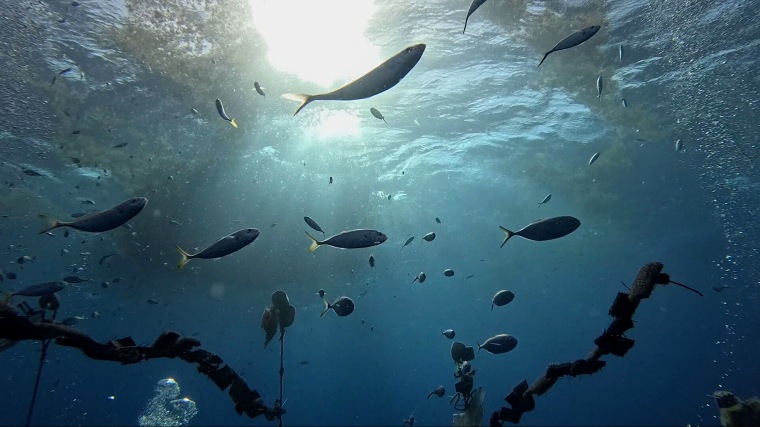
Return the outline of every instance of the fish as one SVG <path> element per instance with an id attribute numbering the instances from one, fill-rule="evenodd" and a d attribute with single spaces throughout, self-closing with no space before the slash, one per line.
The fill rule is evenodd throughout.
<path id="1" fill-rule="evenodd" d="M 328 184 L 332 184 L 333 182 L 333 178 L 331 175 L 329 178 Z"/>
<path id="2" fill-rule="evenodd" d="M 376 108 L 372 107 L 370 110 L 371 114 L 378 119 L 383 120 L 386 124 L 387 122 L 384 118 L 384 117 Z"/>
<path id="3" fill-rule="evenodd" d="M 625 98 L 621 98 L 622 104 L 624 108 L 627 108 L 628 106 L 628 104 Z"/>
<path id="4" fill-rule="evenodd" d="M 445 277 L 450 277 L 454 276 L 455 272 L 451 269 L 445 269 L 443 273 Z"/>
<path id="5" fill-rule="evenodd" d="M 158 305 L 159 303 L 159 302 L 153 299 L 148 299 L 145 301 L 151 305 Z"/>
<path id="6" fill-rule="evenodd" d="M 516 235 L 530 240 L 539 241 L 545 241 L 559 238 L 568 235 L 577 229 L 580 225 L 580 221 L 572 216 L 560 216 L 539 220 L 529 224 L 516 232 L 513 232 L 501 226 L 500 229 L 507 235 L 501 245 L 502 248 L 510 238 Z"/>
<path id="7" fill-rule="evenodd" d="M 306 235 L 313 241 L 307 251 L 312 252 L 322 245 L 326 245 L 344 249 L 353 249 L 370 247 L 378 245 L 386 241 L 388 237 L 381 232 L 375 230 L 365 229 L 358 229 L 341 232 L 321 242 L 306 232 Z"/>
<path id="8" fill-rule="evenodd" d="M 592 165 L 599 157 L 600 156 L 600 152 L 595 152 L 589 160 L 588 162 L 588 166 Z"/>
<path id="9" fill-rule="evenodd" d="M 678 152 L 682 151 L 683 149 L 683 143 L 681 139 L 677 139 L 675 143 L 675 151 Z"/>
<path id="10" fill-rule="evenodd" d="M 19 291 L 10 293 L 12 296 L 16 296 L 39 297 L 45 295 L 52 294 L 64 289 L 66 283 L 61 281 L 51 281 L 37 284 L 29 286 Z"/>
<path id="11" fill-rule="evenodd" d="M 402 249 L 408 245 L 414 240 L 414 236 L 410 236 L 405 242 L 402 247 Z"/>
<path id="12" fill-rule="evenodd" d="M 446 329 L 448 330 L 443 330 L 440 334 L 444 336 L 448 339 L 453 339 L 455 336 L 455 331 L 452 329 Z"/>
<path id="13" fill-rule="evenodd" d="M 492 301 L 491 312 L 494 306 L 503 306 L 508 304 L 513 300 L 515 296 L 513 292 L 506 290 L 500 290 L 493 296 Z"/>
<path id="14" fill-rule="evenodd" d="M 229 122 L 230 122 L 233 127 L 237 128 L 238 126 L 234 118 L 229 118 L 226 113 L 224 109 L 224 107 L 221 100 L 216 98 L 215 102 L 217 110 L 220 116 L 225 120 Z"/>
<path id="15" fill-rule="evenodd" d="M 468 20 L 471 15 L 483 4 L 484 4 L 486 0 L 473 0 L 468 10 L 465 21 L 462 35 L 463 34 L 465 33 Z"/>
<path id="16" fill-rule="evenodd" d="M 147 199 L 143 197 L 137 197 L 125 201 L 111 208 L 80 217 L 73 221 L 67 222 L 62 222 L 52 217 L 44 215 L 38 215 L 45 223 L 44 228 L 38 233 L 41 234 L 59 227 L 69 227 L 78 230 L 88 232 L 102 232 L 114 229 L 124 224 L 141 212 L 147 203 Z"/>
<path id="17" fill-rule="evenodd" d="M 32 260 L 36 259 L 36 256 L 32 257 L 32 256 L 25 255 L 20 257 L 19 257 L 16 262 L 19 264 L 25 264 L 23 263 L 34 261 Z"/>
<path id="18" fill-rule="evenodd" d="M 220 239 L 196 254 L 190 254 L 185 251 L 178 245 L 175 246 L 182 257 L 176 268 L 181 268 L 193 258 L 208 259 L 220 258 L 235 252 L 252 243 L 260 234 L 259 230 L 254 228 L 246 228 L 233 233 Z"/>
<path id="19" fill-rule="evenodd" d="M 361 77 L 332 92 L 314 95 L 300 94 L 283 94 L 284 98 L 296 101 L 301 103 L 295 112 L 294 116 L 310 103 L 319 100 L 335 100 L 342 101 L 363 99 L 368 98 L 383 92 L 393 87 L 410 72 L 419 61 L 425 49 L 426 44 L 417 44 L 406 48 Z"/>
<path id="20" fill-rule="evenodd" d="M 552 196 L 551 194 L 547 194 L 544 199 L 539 203 L 538 202 L 538 206 L 539 208 L 542 204 L 546 204 L 549 201 L 551 200 Z"/>
<path id="21" fill-rule="evenodd" d="M 43 175 L 34 170 L 30 169 L 23 169 L 22 172 L 27 175 L 30 176 L 41 176 Z"/>
<path id="22" fill-rule="evenodd" d="M 95 201 L 94 201 L 90 199 L 85 199 L 81 200 L 81 202 L 82 204 L 95 205 Z"/>
<path id="23" fill-rule="evenodd" d="M 72 284 L 77 284 L 93 280 L 91 279 L 86 279 L 76 275 L 71 275 L 73 276 L 68 276 L 62 279 L 64 282 Z"/>
<path id="24" fill-rule="evenodd" d="M 263 89 L 258 82 L 255 81 L 254 83 L 254 87 L 257 93 L 261 95 L 262 96 L 266 96 L 263 90 Z"/>
<path id="25" fill-rule="evenodd" d="M 466 276 L 465 280 L 473 278 L 476 275 L 472 274 L 468 274 L 470 275 Z"/>
<path id="26" fill-rule="evenodd" d="M 624 48 L 623 44 L 620 44 L 619 47 L 619 59 L 621 63 L 623 61 L 624 53 Z"/>
<path id="27" fill-rule="evenodd" d="M 299 362 L 298 365 L 303 366 L 309 365 L 310 362 L 307 360 L 303 360 Z"/>
<path id="28" fill-rule="evenodd" d="M 436 236 L 437 235 L 433 232 L 430 232 L 423 236 L 422 239 L 428 242 L 430 242 L 434 240 Z"/>
<path id="29" fill-rule="evenodd" d="M 370 267 L 374 267 L 375 265 L 375 259 L 373 255 L 370 255 L 369 258 L 369 263 Z"/>
<path id="30" fill-rule="evenodd" d="M 722 286 L 715 285 L 717 286 L 712 286 L 712 290 L 719 293 L 726 289 L 732 289 L 732 287 L 725 285 L 720 285 Z"/>
<path id="31" fill-rule="evenodd" d="M 198 110 L 194 108 L 191 108 L 191 113 L 195 115 L 199 115 L 200 114 Z"/>
<path id="32" fill-rule="evenodd" d="M 387 199 L 387 200 L 391 200 L 392 199 L 392 195 L 390 194 L 388 194 Z"/>
<path id="33" fill-rule="evenodd" d="M 403 419 L 403 424 L 404 426 L 409 425 L 407 426 L 413 427 L 414 425 L 415 419 L 413 415 L 409 415 L 411 416 L 407 419 Z"/>
<path id="34" fill-rule="evenodd" d="M 426 275 L 424 272 L 420 272 L 415 278 L 412 283 L 419 282 L 419 283 L 423 283 L 426 279 Z"/>
<path id="35" fill-rule="evenodd" d="M 321 289 L 317 292 L 317 296 L 318 294 L 320 298 L 324 298 L 324 297 L 326 293 L 324 290 L 325 289 Z"/>
<path id="36" fill-rule="evenodd" d="M 311 228 L 324 234 L 324 232 L 318 224 L 311 218 L 305 215 L 304 220 Z"/>
<path id="37" fill-rule="evenodd" d="M 61 323 L 67 326 L 74 326 L 82 320 L 85 320 L 86 318 L 82 316 L 75 316 L 67 318 L 66 318 L 61 321 Z"/>
<path id="38" fill-rule="evenodd" d="M 112 148 L 122 148 L 127 146 L 129 144 L 126 142 L 122 142 L 124 143 L 115 144 L 117 145 L 112 146 Z"/>
<path id="39" fill-rule="evenodd" d="M 102 265 L 110 258 L 117 254 L 110 254 L 102 256 L 98 262 L 98 265 Z"/>
<path id="40" fill-rule="evenodd" d="M 602 76 L 599 76 L 596 83 L 598 95 L 598 98 L 601 102 L 601 96 L 603 88 L 603 80 Z"/>
<path id="41" fill-rule="evenodd" d="M 433 395 L 435 395 L 439 397 L 443 397 L 445 394 L 445 389 L 443 386 L 439 386 L 434 390 L 429 393 L 428 398 L 428 399 Z"/>
<path id="42" fill-rule="evenodd" d="M 321 317 L 331 309 L 340 317 L 344 317 L 350 315 L 354 310 L 354 302 L 350 298 L 345 296 L 341 296 L 335 300 L 331 303 L 328 303 L 326 299 L 323 298 L 323 300 L 325 307 L 320 316 Z"/>
<path id="43" fill-rule="evenodd" d="M 517 343 L 516 338 L 508 334 L 500 334 L 486 340 L 482 345 L 478 343 L 479 349 L 484 349 L 490 353 L 495 354 L 500 354 L 508 352 L 512 350 L 516 347 Z"/>
<path id="44" fill-rule="evenodd" d="M 555 45 L 552 49 L 545 53 L 538 66 L 542 64 L 549 54 L 558 51 L 574 47 L 588 40 L 598 32 L 601 26 L 593 25 L 577 31 L 567 36 Z"/>
<path id="45" fill-rule="evenodd" d="M 435 221 L 439 224 L 441 224 L 441 220 L 437 217 L 436 216 Z"/>

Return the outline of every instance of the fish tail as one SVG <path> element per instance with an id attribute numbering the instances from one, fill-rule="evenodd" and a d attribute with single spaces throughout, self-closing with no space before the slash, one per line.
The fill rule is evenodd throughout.
<path id="1" fill-rule="evenodd" d="M 476 341 L 476 342 L 479 348 L 478 351 L 478 354 L 482 348 L 483 347 L 479 344 L 480 343 Z"/>
<path id="2" fill-rule="evenodd" d="M 230 121 L 231 125 L 235 128 L 238 128 L 238 125 L 235 119 L 236 118 L 232 118 Z"/>
<path id="3" fill-rule="evenodd" d="M 281 96 L 284 98 L 301 103 L 295 112 L 294 116 L 298 114 L 307 104 L 314 100 L 314 96 L 303 94 L 294 94 L 288 93 Z"/>
<path id="4" fill-rule="evenodd" d="M 514 234 L 515 233 L 501 226 L 499 226 L 502 231 L 506 234 L 506 236 L 500 247 L 503 247 L 507 242 Z"/>
<path id="5" fill-rule="evenodd" d="M 491 311 L 493 311 L 494 304 L 492 302 Z"/>
<path id="6" fill-rule="evenodd" d="M 325 307 L 320 316 L 321 317 L 326 313 L 328 312 L 330 308 L 331 308 L 329 303 L 328 303 L 326 299 L 323 298 L 323 302 L 325 306 Z"/>
<path id="7" fill-rule="evenodd" d="M 46 215 L 39 215 L 39 217 L 43 222 L 43 229 L 37 234 L 41 234 L 56 228 L 62 225 L 61 222 L 54 218 Z"/>
<path id="8" fill-rule="evenodd" d="M 312 252 L 316 250 L 320 244 L 320 242 L 315 238 L 307 232 L 305 232 L 308 237 L 312 240 L 312 242 L 308 249 L 309 252 Z"/>
<path id="9" fill-rule="evenodd" d="M 548 52 L 544 55 L 542 59 L 538 65 L 537 68 L 540 67 L 540 66 L 551 52 L 552 51 Z"/>
<path id="10" fill-rule="evenodd" d="M 468 16 L 465 21 L 463 30 L 462 34 L 465 34 L 467 24 Z"/>
<path id="11" fill-rule="evenodd" d="M 182 249 L 179 245 L 175 245 L 178 251 L 182 258 L 181 259 L 177 266 L 178 269 L 183 268 L 192 258 L 192 256 Z"/>

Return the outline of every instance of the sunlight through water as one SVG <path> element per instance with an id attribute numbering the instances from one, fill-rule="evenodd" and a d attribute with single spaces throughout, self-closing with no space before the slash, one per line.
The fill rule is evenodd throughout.
<path id="1" fill-rule="evenodd" d="M 325 0 L 321 1 L 305 0 L 251 0 L 254 25 L 260 33 L 268 48 L 268 59 L 275 68 L 296 75 L 302 80 L 316 83 L 326 88 L 337 83 L 343 84 L 364 74 L 382 62 L 377 48 L 368 41 L 364 34 L 375 9 L 374 0 Z"/>

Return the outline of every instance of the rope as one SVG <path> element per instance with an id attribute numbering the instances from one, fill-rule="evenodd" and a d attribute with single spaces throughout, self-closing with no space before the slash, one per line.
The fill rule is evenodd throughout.
<path id="1" fill-rule="evenodd" d="M 35 406 L 41 377 L 42 370 L 46 359 L 47 351 L 48 347 L 52 340 L 53 339 L 47 339 L 42 342 L 42 347 L 40 359 L 32 397 L 26 421 L 26 427 L 30 427 L 31 420 Z M 57 312 L 55 309 L 52 316 L 52 320 L 55 320 Z"/>
<path id="2" fill-rule="evenodd" d="M 280 343 L 281 341 L 280 350 L 280 368 L 279 372 L 280 376 L 280 387 L 278 405 L 282 405 L 283 397 L 284 372 L 284 336 L 285 332 L 284 328 L 281 328 Z M 281 410 L 278 414 L 279 427 L 283 427 L 282 418 L 282 414 Z"/>

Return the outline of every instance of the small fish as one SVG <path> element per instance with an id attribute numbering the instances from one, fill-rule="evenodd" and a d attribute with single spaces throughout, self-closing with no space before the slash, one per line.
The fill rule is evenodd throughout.
<path id="1" fill-rule="evenodd" d="M 574 47 L 583 43 L 595 35 L 601 27 L 597 25 L 590 26 L 577 31 L 569 35 L 556 44 L 552 49 L 545 53 L 538 66 L 542 64 L 549 54 L 558 51 Z"/>
<path id="2" fill-rule="evenodd" d="M 22 264 L 33 261 L 36 257 L 36 256 L 33 257 L 26 255 L 19 257 L 16 262 L 19 264 Z"/>
<path id="3" fill-rule="evenodd" d="M 334 177 L 330 176 L 328 182 L 328 184 L 332 184 L 333 182 L 333 178 Z"/>
<path id="4" fill-rule="evenodd" d="M 439 397 L 443 397 L 445 394 L 445 389 L 443 386 L 439 386 L 434 390 L 429 393 L 428 398 L 428 399 L 433 395 L 435 395 Z"/>
<path id="5" fill-rule="evenodd" d="M 603 80 L 602 76 L 599 76 L 596 83 L 598 95 L 598 98 L 601 102 L 601 96 L 603 88 Z"/>
<path id="6" fill-rule="evenodd" d="M 318 294 L 320 298 L 324 298 L 324 297 L 326 293 L 324 290 L 325 289 L 321 289 L 317 292 L 317 296 Z"/>
<path id="7" fill-rule="evenodd" d="M 328 303 L 326 299 L 323 299 L 324 304 L 325 308 L 321 314 L 320 317 L 332 309 L 339 317 L 349 316 L 354 310 L 354 302 L 348 297 L 342 296 L 332 302 L 334 303 Z"/>
<path id="8" fill-rule="evenodd" d="M 506 290 L 500 290 L 493 296 L 492 301 L 491 312 L 494 306 L 503 306 L 508 304 L 513 300 L 515 296 L 513 292 Z"/>
<path id="9" fill-rule="evenodd" d="M 482 345 L 478 343 L 479 349 L 484 349 L 490 353 L 495 354 L 500 354 L 508 352 L 512 350 L 516 347 L 517 343 L 516 338 L 508 334 L 500 334 L 486 340 Z"/>
<path id="10" fill-rule="evenodd" d="M 68 276 L 62 279 L 65 282 L 72 284 L 77 284 L 89 281 L 91 281 L 91 279 L 86 279 L 81 277 L 77 275 L 71 275 L 73 276 Z"/>
<path id="11" fill-rule="evenodd" d="M 229 118 L 226 113 L 224 109 L 224 107 L 221 100 L 216 98 L 215 102 L 217 110 L 220 116 L 225 120 L 229 122 L 230 122 L 233 127 L 237 128 L 238 126 L 234 118 Z"/>
<path id="12" fill-rule="evenodd" d="M 126 142 L 122 142 L 124 143 L 115 144 L 117 145 L 112 146 L 112 148 L 122 148 L 127 146 L 129 144 Z"/>
<path id="13" fill-rule="evenodd" d="M 472 274 L 468 274 L 470 275 L 466 276 L 465 280 L 473 278 L 476 275 Z"/>
<path id="14" fill-rule="evenodd" d="M 452 329 L 448 329 L 441 332 L 441 335 L 445 336 L 448 339 L 453 339 L 455 336 L 455 331 Z"/>
<path id="15" fill-rule="evenodd" d="M 405 242 L 402 247 L 402 249 L 408 245 L 414 240 L 414 236 L 410 236 Z"/>
<path id="16" fill-rule="evenodd" d="M 82 204 L 95 205 L 95 201 L 94 201 L 90 199 L 83 199 L 85 200 L 81 200 L 81 202 Z"/>
<path id="17" fill-rule="evenodd" d="M 52 294 L 64 289 L 66 283 L 59 281 L 54 281 L 52 282 L 46 282 L 29 286 L 19 291 L 11 293 L 11 295 L 16 296 L 39 297 L 45 295 Z"/>
<path id="18" fill-rule="evenodd" d="M 181 268 L 193 258 L 208 259 L 220 258 L 233 253 L 252 243 L 260 234 L 258 229 L 252 228 L 247 228 L 235 232 L 220 239 L 196 254 L 189 254 L 176 244 L 176 248 L 182 257 L 176 268 Z"/>
<path id="19" fill-rule="evenodd" d="M 439 224 L 441 224 L 441 220 L 437 217 L 436 216 L 435 221 Z"/>
<path id="20" fill-rule="evenodd" d="M 455 272 L 451 269 L 445 269 L 443 273 L 445 277 L 450 277 L 454 276 Z"/>
<path id="21" fill-rule="evenodd" d="M 419 283 L 423 283 L 426 279 L 426 275 L 424 272 L 420 272 L 415 278 L 412 283 L 419 282 Z"/>
<path id="22" fill-rule="evenodd" d="M 338 100 L 343 101 L 363 99 L 368 98 L 383 92 L 393 87 L 403 79 L 419 61 L 425 49 L 426 44 L 417 44 L 406 48 L 364 75 L 342 87 L 331 92 L 316 95 L 296 94 L 284 94 L 283 98 L 301 102 L 294 114 L 295 115 L 311 102 L 319 100 Z"/>
<path id="23" fill-rule="evenodd" d="M 539 208 L 542 204 L 546 204 L 549 201 L 551 200 L 552 196 L 551 194 L 547 194 L 544 199 L 539 203 L 538 202 L 538 206 Z"/>
<path id="24" fill-rule="evenodd" d="M 468 20 L 471 15 L 483 4 L 484 4 L 486 0 L 473 0 L 468 10 L 465 21 L 462 35 L 463 34 L 465 33 Z"/>
<path id="25" fill-rule="evenodd" d="M 726 289 L 732 289 L 732 287 L 725 285 L 720 285 L 722 286 L 715 285 L 717 286 L 712 286 L 712 290 L 719 293 Z"/>
<path id="26" fill-rule="evenodd" d="M 370 267 L 374 267 L 375 265 L 375 259 L 373 255 L 370 255 L 369 258 L 369 263 Z"/>
<path id="27" fill-rule="evenodd" d="M 428 242 L 430 242 L 434 240 L 436 236 L 437 235 L 433 232 L 430 232 L 423 236 L 422 239 Z"/>
<path id="28" fill-rule="evenodd" d="M 344 231 L 322 241 L 317 240 L 306 231 L 306 235 L 313 241 L 308 249 L 309 253 L 315 251 L 319 246 L 324 245 L 332 246 L 337 248 L 346 249 L 353 249 L 370 247 L 378 245 L 386 241 L 388 237 L 381 232 L 375 230 L 365 229 Z"/>
<path id="29" fill-rule="evenodd" d="M 138 197 L 123 202 L 109 209 L 89 214 L 70 222 L 61 222 L 54 218 L 44 215 L 39 216 L 45 223 L 44 228 L 38 233 L 41 234 L 59 227 L 70 227 L 81 231 L 90 232 L 102 232 L 114 229 L 124 224 L 141 212 L 147 203 L 147 199 L 143 197 Z"/>
<path id="30" fill-rule="evenodd" d="M 159 303 L 159 302 L 153 299 L 148 299 L 145 301 L 151 305 L 158 305 Z"/>
<path id="31" fill-rule="evenodd" d="M 378 119 L 382 120 L 386 123 L 388 122 L 385 120 L 383 115 L 378 110 L 373 107 L 371 107 L 370 110 L 371 114 Z"/>
<path id="32" fill-rule="evenodd" d="M 61 321 L 61 323 L 67 326 L 71 326 L 75 325 L 80 322 L 79 321 L 87 319 L 85 317 L 81 316 L 74 316 L 65 319 Z"/>
<path id="33" fill-rule="evenodd" d="M 311 228 L 324 234 L 324 232 L 318 224 L 311 218 L 305 215 L 304 220 Z"/>
<path id="34" fill-rule="evenodd" d="M 387 199 L 387 200 L 391 200 L 392 199 L 392 195 L 390 194 L 388 194 Z"/>
<path id="35" fill-rule="evenodd" d="M 101 283 L 100 286 L 105 289 L 109 287 L 110 285 L 111 284 L 107 281 L 105 281 Z"/>
<path id="36" fill-rule="evenodd" d="M 624 108 L 628 108 L 628 104 L 625 98 L 621 98 L 622 104 Z"/>
<path id="37" fill-rule="evenodd" d="M 580 221 L 572 216 L 560 216 L 536 221 L 524 227 L 517 232 L 513 232 L 505 228 L 500 226 L 500 228 L 506 235 L 501 247 L 512 237 L 516 235 L 530 240 L 539 241 L 551 240 L 566 236 L 576 230 L 580 225 Z"/>
<path id="38" fill-rule="evenodd" d="M 588 166 L 592 165 L 599 157 L 600 156 L 600 152 L 595 152 L 589 160 L 588 162 Z"/>
<path id="39" fill-rule="evenodd" d="M 303 366 L 309 365 L 310 362 L 307 360 L 303 360 L 299 362 L 298 365 Z"/>
<path id="40" fill-rule="evenodd" d="M 174 220 L 170 220 L 170 224 L 174 226 L 181 226 L 181 223 L 177 222 L 179 221 Z"/>
<path id="41" fill-rule="evenodd" d="M 72 131 L 72 134 L 74 135 L 78 135 L 82 132 L 81 131 L 77 129 L 77 130 Z"/>
<path id="42" fill-rule="evenodd" d="M 619 47 L 619 59 L 621 63 L 623 61 L 624 53 L 624 48 L 623 44 L 620 44 Z"/>
<path id="43" fill-rule="evenodd" d="M 415 426 L 414 425 L 415 419 L 413 415 L 409 415 L 411 416 L 407 419 L 404 419 L 403 421 L 403 425 L 405 426 L 407 425 L 411 427 Z"/>
<path id="44" fill-rule="evenodd" d="M 254 82 L 254 87 L 257 93 L 261 95 L 261 96 L 265 96 L 263 89 L 258 82 Z"/>
<path id="45" fill-rule="evenodd" d="M 678 152 L 682 151 L 683 149 L 683 143 L 681 139 L 677 139 L 675 143 L 675 151 Z"/>
<path id="46" fill-rule="evenodd" d="M 42 174 L 38 173 L 38 172 L 31 169 L 24 169 L 21 171 L 25 174 L 29 176 L 42 176 Z"/>
<path id="47" fill-rule="evenodd" d="M 200 114 L 198 110 L 194 108 L 191 108 L 191 113 L 195 115 L 199 115 Z"/>

